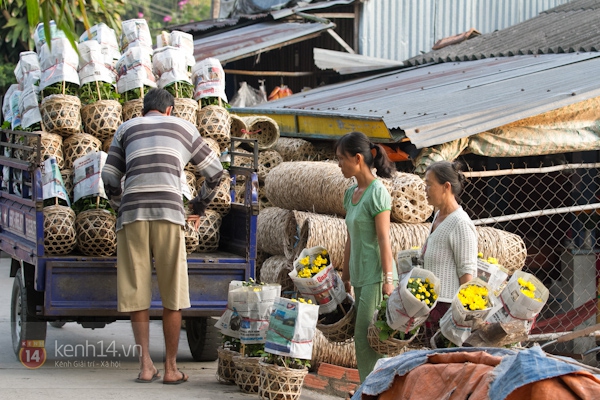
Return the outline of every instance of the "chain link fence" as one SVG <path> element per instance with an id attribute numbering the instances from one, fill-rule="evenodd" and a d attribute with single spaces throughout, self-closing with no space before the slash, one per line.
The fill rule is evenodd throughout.
<path id="1" fill-rule="evenodd" d="M 467 183 L 461 197 L 462 206 L 474 221 L 476 225 L 496 228 L 519 235 L 524 240 L 527 250 L 527 257 L 523 271 L 532 273 L 549 288 L 550 298 L 537 319 L 531 334 L 540 334 L 570 331 L 592 325 L 596 323 L 598 289 L 598 256 L 600 252 L 597 241 L 597 225 L 600 215 L 600 179 L 596 153 L 579 153 L 570 155 L 502 159 L 473 156 L 460 157 L 460 161 L 465 164 Z M 570 353 L 586 352 L 587 347 L 594 346 L 594 338 L 587 338 L 589 343 L 559 350 Z"/>

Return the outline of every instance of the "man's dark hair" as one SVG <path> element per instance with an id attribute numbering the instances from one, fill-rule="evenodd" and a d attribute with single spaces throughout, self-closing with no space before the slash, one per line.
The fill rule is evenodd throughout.
<path id="1" fill-rule="evenodd" d="M 149 112 L 153 110 L 165 114 L 168 107 L 174 107 L 174 97 L 167 91 L 163 89 L 157 88 L 151 88 L 148 92 L 144 97 L 143 104 L 143 108 L 142 115 L 145 115 Z"/>

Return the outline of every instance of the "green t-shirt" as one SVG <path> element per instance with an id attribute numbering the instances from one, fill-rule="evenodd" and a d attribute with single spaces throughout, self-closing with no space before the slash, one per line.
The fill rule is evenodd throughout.
<path id="1" fill-rule="evenodd" d="M 391 196 L 380 180 L 376 179 L 366 189 L 357 203 L 352 204 L 352 197 L 357 185 L 353 185 L 345 192 L 344 205 L 346 212 L 345 222 L 350 236 L 351 244 L 349 264 L 350 277 L 352 286 L 359 287 L 384 281 L 383 278 L 380 251 L 375 224 L 375 216 L 384 211 L 391 210 Z M 395 280 L 397 280 L 397 271 L 394 264 L 393 271 Z"/>

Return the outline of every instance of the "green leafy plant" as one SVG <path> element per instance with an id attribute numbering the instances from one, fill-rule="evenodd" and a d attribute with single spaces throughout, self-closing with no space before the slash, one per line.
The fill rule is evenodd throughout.
<path id="1" fill-rule="evenodd" d="M 209 105 L 214 105 L 223 107 L 227 109 L 229 109 L 232 107 L 228 104 L 230 103 L 225 102 L 218 97 L 207 97 L 201 99 L 201 107 L 205 107 Z"/>
<path id="2" fill-rule="evenodd" d="M 310 360 L 295 358 L 268 353 L 265 354 L 267 355 L 263 358 L 263 362 L 287 368 L 298 369 L 311 368 Z"/>
<path id="3" fill-rule="evenodd" d="M 119 100 L 121 96 L 117 93 L 113 84 L 106 82 L 101 82 L 97 81 L 83 84 L 80 88 L 80 94 L 79 96 L 83 105 L 93 104 L 101 100 Z"/>
<path id="4" fill-rule="evenodd" d="M 375 322 L 375 326 L 379 331 L 379 340 L 383 342 L 384 341 L 390 339 L 394 339 L 405 340 L 411 337 L 419 331 L 419 325 L 412 330 L 407 333 L 393 329 L 388 325 L 386 313 L 387 309 L 387 302 L 390 296 L 385 295 L 381 303 L 377 308 L 378 312 L 377 316 L 377 320 Z"/>
<path id="5" fill-rule="evenodd" d="M 120 96 L 120 100 L 122 104 L 123 104 L 128 101 L 143 98 L 142 93 L 142 89 L 144 95 L 151 89 L 151 87 L 144 85 L 141 89 L 139 88 L 132 89 L 121 94 Z"/>
<path id="6" fill-rule="evenodd" d="M 44 98 L 51 95 L 62 94 L 73 96 L 78 96 L 79 92 L 79 87 L 77 84 L 63 81 L 64 82 L 58 82 L 47 86 L 41 91 L 43 99 Z"/>
<path id="7" fill-rule="evenodd" d="M 53 206 L 55 205 L 64 206 L 68 206 L 68 203 L 63 199 L 55 197 L 51 197 L 53 198 L 44 199 L 43 202 L 43 207 Z"/>
<path id="8" fill-rule="evenodd" d="M 187 82 L 182 81 L 178 81 L 168 85 L 163 88 L 170 93 L 176 98 L 189 98 L 189 99 L 193 98 L 194 92 L 194 86 Z"/>
<path id="9" fill-rule="evenodd" d="M 71 208 L 78 214 L 83 211 L 95 209 L 103 209 L 109 211 L 111 214 L 116 215 L 116 213 L 109 203 L 107 199 L 101 198 L 97 196 L 89 196 L 79 199 L 73 203 Z"/>
<path id="10" fill-rule="evenodd" d="M 241 344 L 240 347 L 240 353 L 245 356 L 250 357 L 263 357 L 267 354 L 264 350 L 264 343 L 255 343 L 251 344 Z"/>

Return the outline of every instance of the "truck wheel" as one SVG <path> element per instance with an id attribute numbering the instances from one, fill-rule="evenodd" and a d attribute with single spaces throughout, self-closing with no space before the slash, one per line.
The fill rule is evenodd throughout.
<path id="1" fill-rule="evenodd" d="M 28 296 L 27 289 L 22 280 L 20 269 L 18 270 L 14 279 L 11 301 L 11 332 L 13 349 L 18 360 L 21 347 L 22 340 L 46 340 L 46 321 L 42 321 L 35 317 L 35 305 L 28 302 Z"/>
<path id="2" fill-rule="evenodd" d="M 210 318 L 195 318 L 193 319 L 186 319 L 186 333 L 189 346 L 192 356 L 195 361 L 212 361 L 216 360 L 218 356 L 217 349 L 219 347 L 221 340 L 221 335 L 217 328 L 214 325 L 214 321 Z"/>
<path id="3" fill-rule="evenodd" d="M 55 328 L 61 328 L 67 323 L 64 321 L 52 321 L 48 323 Z"/>

